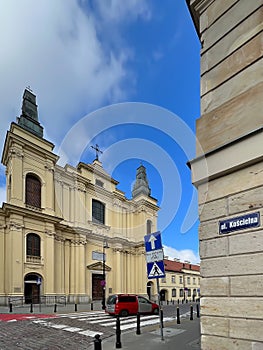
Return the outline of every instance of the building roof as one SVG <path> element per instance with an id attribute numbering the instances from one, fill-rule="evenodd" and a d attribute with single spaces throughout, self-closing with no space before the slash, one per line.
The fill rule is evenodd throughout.
<path id="1" fill-rule="evenodd" d="M 167 271 L 178 272 L 182 272 L 182 270 L 187 270 L 196 271 L 200 272 L 200 266 L 186 262 L 175 261 L 166 259 L 164 259 L 165 270 Z"/>

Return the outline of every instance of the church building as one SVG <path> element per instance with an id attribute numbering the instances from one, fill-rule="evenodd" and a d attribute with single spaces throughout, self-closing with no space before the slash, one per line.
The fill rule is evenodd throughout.
<path id="1" fill-rule="evenodd" d="M 150 281 L 147 288 L 147 279 L 144 244 L 144 234 L 157 231 L 157 214 L 159 209 L 156 199 L 152 198 L 144 165 L 139 165 L 131 199 L 126 198 L 125 193 L 117 188 L 118 182 L 105 171 L 98 157 L 90 164 L 79 162 L 76 167 L 68 164 L 63 167 L 57 164 L 59 156 L 53 152 L 54 144 L 43 137 L 43 128 L 38 119 L 36 96 L 27 88 L 23 93 L 22 113 L 16 122 L 12 122 L 6 136 L 1 162 L 6 167 L 6 200 L 0 209 L 0 304 L 6 305 L 10 297 L 23 298 L 25 303 L 38 303 L 42 297 L 51 301 L 60 296 L 65 297 L 67 302 L 83 303 L 93 300 L 102 300 L 110 294 L 120 292 L 147 295 Z"/>

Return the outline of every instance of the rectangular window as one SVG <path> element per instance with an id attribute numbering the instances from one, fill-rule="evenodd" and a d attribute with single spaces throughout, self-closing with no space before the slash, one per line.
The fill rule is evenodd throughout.
<path id="1" fill-rule="evenodd" d="M 171 281 L 172 283 L 176 283 L 176 280 L 174 275 L 171 276 Z"/>
<path id="2" fill-rule="evenodd" d="M 172 289 L 172 297 L 176 297 L 176 289 Z"/>
<path id="3" fill-rule="evenodd" d="M 105 224 L 105 205 L 102 203 L 98 201 L 93 199 L 92 202 L 92 221 L 98 223 Z"/>
<path id="4" fill-rule="evenodd" d="M 184 295 L 184 290 L 182 289 L 180 289 L 180 297 L 183 297 Z"/>
<path id="5" fill-rule="evenodd" d="M 193 282 L 194 286 L 196 283 L 196 279 L 197 278 L 193 277 Z"/>
<path id="6" fill-rule="evenodd" d="M 190 277 L 187 277 L 187 284 L 190 284 Z"/>
<path id="7" fill-rule="evenodd" d="M 183 284 L 183 276 L 180 276 L 180 284 Z"/>

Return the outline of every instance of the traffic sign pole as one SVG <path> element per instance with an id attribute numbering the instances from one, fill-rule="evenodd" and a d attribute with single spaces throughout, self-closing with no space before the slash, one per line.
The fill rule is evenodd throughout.
<path id="1" fill-rule="evenodd" d="M 161 336 L 161 340 L 164 340 L 163 331 L 163 312 L 160 297 L 160 293 L 159 278 L 164 278 L 165 274 L 163 249 L 161 239 L 161 234 L 158 230 L 158 232 L 148 234 L 148 235 L 144 236 L 146 256 L 147 266 L 147 271 L 148 279 L 157 278 L 157 290 L 159 309 L 160 324 Z"/>
<path id="2" fill-rule="evenodd" d="M 160 324 L 161 336 L 161 340 L 164 340 L 163 331 L 162 313 L 162 308 L 160 298 L 160 291 L 159 280 L 157 277 L 156 281 L 157 279 L 157 290 L 158 296 L 159 312 Z"/>

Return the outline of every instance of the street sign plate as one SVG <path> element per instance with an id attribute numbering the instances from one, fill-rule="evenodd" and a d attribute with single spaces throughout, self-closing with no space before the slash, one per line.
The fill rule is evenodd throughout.
<path id="1" fill-rule="evenodd" d="M 145 236 L 144 235 L 145 247 L 146 252 L 148 252 L 156 250 L 162 249 L 161 234 L 159 231 L 158 232 L 152 233 Z"/>
<path id="2" fill-rule="evenodd" d="M 152 262 L 159 261 L 163 260 L 164 257 L 163 250 L 161 249 L 153 251 L 149 252 L 146 252 L 146 262 L 148 263 Z"/>
<path id="3" fill-rule="evenodd" d="M 147 267 L 148 279 L 159 278 L 163 278 L 165 277 L 165 273 L 164 262 L 162 261 L 157 261 L 155 262 L 147 263 Z"/>

